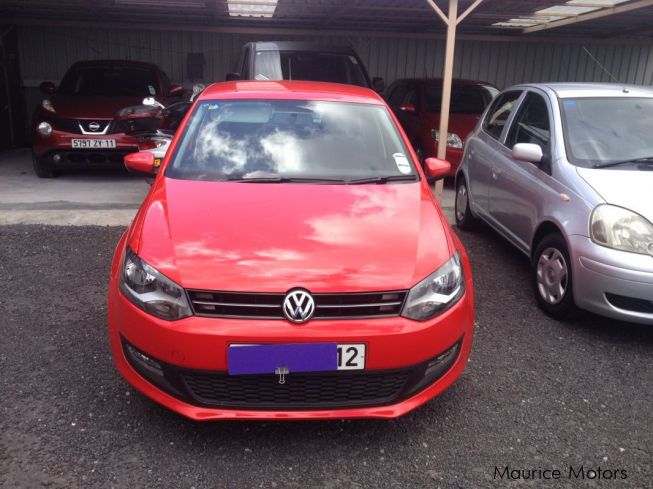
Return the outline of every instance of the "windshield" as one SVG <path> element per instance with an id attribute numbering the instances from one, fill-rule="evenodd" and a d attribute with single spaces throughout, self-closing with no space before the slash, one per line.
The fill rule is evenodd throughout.
<path id="1" fill-rule="evenodd" d="M 378 177 L 405 177 L 416 181 L 416 173 L 406 149 L 385 107 L 373 105 L 318 101 L 258 100 L 217 101 L 199 102 L 187 124 L 171 163 L 166 170 L 166 177 L 199 180 L 230 180 L 273 177 L 337 180 L 341 181 Z"/>
<path id="2" fill-rule="evenodd" d="M 568 160 L 573 164 L 585 167 L 593 167 L 613 162 L 642 158 L 653 157 L 653 98 L 614 97 L 616 98 L 583 98 L 563 99 L 560 104 L 562 115 L 566 151 Z M 618 169 L 628 169 L 628 166 L 619 166 Z"/>
<path id="3" fill-rule="evenodd" d="M 121 65 L 108 65 L 104 66 L 74 66 L 66 73 L 57 92 L 66 95 L 107 96 L 123 96 L 146 97 L 157 95 L 158 86 L 155 72 L 147 68 Z"/>
<path id="4" fill-rule="evenodd" d="M 456 86 L 454 85 L 451 92 L 450 113 L 455 114 L 482 114 L 486 107 L 499 92 L 496 88 L 482 85 L 470 85 Z M 429 112 L 439 113 L 441 109 L 442 86 L 432 85 L 426 87 L 426 111 Z"/>
<path id="5" fill-rule="evenodd" d="M 254 80 L 295 80 L 333 82 L 368 87 L 368 82 L 361 66 L 355 56 L 346 54 L 308 51 L 260 51 L 256 53 L 254 71 Z"/>

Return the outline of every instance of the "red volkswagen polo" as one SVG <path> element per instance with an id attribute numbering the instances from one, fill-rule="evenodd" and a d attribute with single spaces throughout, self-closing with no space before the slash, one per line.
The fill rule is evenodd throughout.
<path id="1" fill-rule="evenodd" d="M 112 266 L 109 296 L 109 333 L 116 367 L 133 387 L 163 405 L 192 419 L 301 419 L 397 417 L 421 405 L 450 386 L 463 371 L 471 348 L 474 315 L 471 273 L 466 251 L 447 223 L 428 186 L 407 139 L 383 100 L 371 90 L 353 86 L 308 82 L 251 82 L 220 83 L 205 90 L 185 119 L 138 214 L 118 244 Z M 153 172 L 153 154 L 136 152 L 124 158 L 131 171 Z M 430 176 L 438 177 L 449 172 L 449 163 L 428 158 L 426 168 Z"/>

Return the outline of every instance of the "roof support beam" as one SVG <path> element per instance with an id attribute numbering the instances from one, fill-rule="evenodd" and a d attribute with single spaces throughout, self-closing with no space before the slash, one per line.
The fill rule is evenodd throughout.
<path id="1" fill-rule="evenodd" d="M 653 0 L 640 0 L 622 4 L 620 4 L 614 7 L 606 8 L 560 20 L 533 26 L 524 29 L 522 33 L 531 33 L 563 26 L 614 15 L 640 9 L 643 8 L 653 6 Z"/>
<path id="2" fill-rule="evenodd" d="M 443 72 L 441 105 L 440 113 L 438 150 L 437 154 L 439 159 L 446 159 L 447 142 L 453 72 L 455 42 L 457 25 L 473 11 L 483 0 L 477 0 L 473 3 L 458 17 L 458 0 L 449 0 L 449 8 L 446 16 L 433 0 L 426 0 L 447 26 L 444 69 Z M 442 200 L 443 180 L 437 180 L 435 187 L 435 195 L 438 201 Z"/>

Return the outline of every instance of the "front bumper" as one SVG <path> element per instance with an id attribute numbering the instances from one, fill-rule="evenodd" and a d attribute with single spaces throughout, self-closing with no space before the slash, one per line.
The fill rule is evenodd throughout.
<path id="1" fill-rule="evenodd" d="M 295 325 L 283 320 L 251 320 L 191 317 L 170 323 L 149 316 L 126 300 L 113 280 L 109 296 L 109 334 L 116 367 L 127 381 L 140 392 L 172 410 L 195 420 L 228 419 L 330 419 L 353 418 L 392 418 L 400 416 L 423 404 L 449 387 L 463 371 L 470 352 L 473 328 L 473 302 L 469 277 L 467 293 L 456 305 L 435 319 L 422 323 L 399 317 L 359 320 L 315 320 L 302 325 Z M 334 372 L 327 375 L 344 375 L 326 385 L 333 391 L 334 403 L 313 393 L 315 401 L 272 405 L 258 402 L 229 404 L 203 393 L 221 391 L 227 378 L 227 347 L 233 343 L 291 343 L 333 341 L 340 343 L 366 343 L 366 371 Z M 347 381 L 354 387 L 372 388 L 373 380 L 363 382 L 355 378 L 356 374 L 380 377 L 397 388 L 378 387 L 387 395 L 371 395 L 362 402 L 349 404 L 338 401 L 338 392 L 345 392 Z M 136 364 L 128 352 L 125 342 L 163 364 L 166 370 L 165 383 L 159 382 Z M 427 364 L 443 353 L 452 351 L 451 361 L 425 383 L 420 383 Z M 250 379 L 254 384 L 253 395 L 262 395 L 260 389 L 282 388 L 273 374 L 266 383 L 259 377 Z M 299 373 L 294 376 L 300 382 L 315 382 L 314 378 Z M 404 380 L 397 380 L 396 375 L 406 375 Z M 293 373 L 289 374 L 288 383 L 293 382 Z"/>
<path id="2" fill-rule="evenodd" d="M 34 131 L 33 136 L 33 152 L 35 156 L 44 160 L 49 164 L 56 167 L 66 167 L 75 166 L 90 167 L 103 166 L 122 167 L 124 155 L 139 151 L 137 138 L 121 133 L 102 135 L 84 135 L 54 130 L 50 136 L 44 137 Z M 72 148 L 72 139 L 94 139 L 115 140 L 115 148 L 105 149 L 80 149 Z"/>
<path id="3" fill-rule="evenodd" d="M 583 309 L 608 317 L 625 321 L 653 325 L 653 257 L 615 250 L 600 246 L 594 243 L 587 237 L 577 235 L 569 237 L 571 251 L 573 258 L 574 293 L 576 304 Z"/>

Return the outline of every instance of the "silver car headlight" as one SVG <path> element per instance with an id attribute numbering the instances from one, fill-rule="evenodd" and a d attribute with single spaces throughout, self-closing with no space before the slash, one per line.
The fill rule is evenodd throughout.
<path id="1" fill-rule="evenodd" d="M 465 289 L 464 276 L 460 257 L 457 251 L 451 258 L 433 273 L 417 284 L 410 290 L 402 311 L 402 316 L 419 321 L 425 321 L 443 312 L 451 307 L 463 296 Z"/>
<path id="2" fill-rule="evenodd" d="M 463 148 L 463 142 L 461 138 L 458 134 L 454 133 L 447 133 L 447 146 L 449 147 L 458 149 Z M 436 129 L 432 129 L 431 133 L 432 137 L 435 141 L 439 141 L 440 137 L 440 132 Z"/>
<path id="3" fill-rule="evenodd" d="M 120 289 L 127 299 L 141 309 L 159 318 L 171 321 L 190 316 L 192 312 L 184 289 L 166 277 L 135 254 L 131 249 L 127 247 L 122 267 L 121 274 Z"/>
<path id="4" fill-rule="evenodd" d="M 590 221 L 591 240 L 600 245 L 619 250 L 642 254 L 653 255 L 653 224 L 643 217 L 636 213 L 624 208 L 607 204 L 601 204 L 593 210 Z"/>

